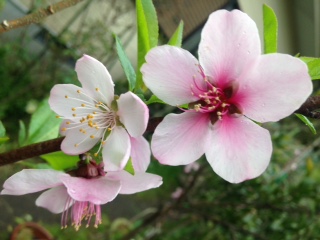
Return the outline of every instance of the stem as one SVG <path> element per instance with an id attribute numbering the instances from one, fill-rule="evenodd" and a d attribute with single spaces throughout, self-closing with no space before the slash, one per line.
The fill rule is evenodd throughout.
<path id="1" fill-rule="evenodd" d="M 62 137 L 58 138 L 33 144 L 17 149 L 2 153 L 0 153 L 0 166 L 6 165 L 12 163 L 13 163 L 30 158 L 57 151 L 61 151 L 60 147 L 62 140 L 63 142 L 64 137 Z M 159 117 L 157 118 L 151 119 L 149 120 L 146 132 L 150 132 L 154 131 L 157 126 L 162 120 L 163 118 Z"/>
<path id="2" fill-rule="evenodd" d="M 316 111 L 320 109 L 320 96 L 312 96 L 307 99 L 307 100 L 299 109 L 294 112 L 299 113 L 306 116 L 311 118 L 320 119 L 320 112 L 318 111 Z"/>
<path id="3" fill-rule="evenodd" d="M 1 23 L 0 28 L 0 33 L 6 32 L 16 28 L 29 25 L 33 23 L 40 23 L 43 19 L 60 11 L 75 5 L 84 0 L 64 0 L 57 3 L 48 6 L 48 7 L 39 9 L 33 13 L 27 15 L 23 17 L 13 20 L 9 21 L 5 20 Z"/>

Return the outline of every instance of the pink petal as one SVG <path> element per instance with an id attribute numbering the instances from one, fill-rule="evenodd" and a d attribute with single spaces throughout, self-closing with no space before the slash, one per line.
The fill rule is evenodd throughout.
<path id="1" fill-rule="evenodd" d="M 81 108 L 81 104 L 94 105 L 94 101 L 86 96 L 76 91 L 83 91 L 83 89 L 72 84 L 56 84 L 51 90 L 49 100 L 49 104 L 52 110 L 59 115 L 76 122 L 79 122 L 80 118 L 77 116 L 85 113 L 89 114 L 87 109 Z M 76 108 L 76 111 L 72 111 L 73 108 Z M 77 114 L 75 118 L 73 114 Z"/>
<path id="2" fill-rule="evenodd" d="M 87 128 L 86 129 L 86 124 L 80 124 L 79 122 L 78 127 L 72 129 L 68 129 L 65 133 L 65 138 L 62 142 L 61 146 L 61 150 L 65 153 L 71 155 L 77 155 L 88 151 L 94 147 L 101 138 L 102 137 L 103 129 Z M 85 133 L 81 132 L 80 131 L 81 128 L 85 129 Z M 94 135 L 94 138 L 89 137 Z M 75 127 L 76 125 L 77 124 L 73 125 Z"/>
<path id="3" fill-rule="evenodd" d="M 13 175 L 4 182 L 3 188 L 4 188 L 1 192 L 2 195 L 8 194 L 9 195 L 22 195 L 35 192 L 41 191 L 45 189 L 62 185 L 60 177 L 67 175 L 65 173 L 53 170 L 45 169 L 25 169 Z"/>
<path id="4" fill-rule="evenodd" d="M 69 196 L 66 187 L 62 185 L 62 186 L 55 187 L 44 192 L 38 197 L 36 201 L 36 205 L 47 209 L 53 213 L 60 213 L 66 210 L 66 206 Z"/>
<path id="5" fill-rule="evenodd" d="M 168 114 L 158 126 L 155 131 L 152 138 L 151 147 L 153 154 L 162 164 L 175 165 L 184 165 L 195 161 L 204 153 L 206 148 L 207 148 L 210 129 L 209 128 L 209 116 L 210 115 L 192 112 L 185 112 L 181 114 Z"/>
<path id="6" fill-rule="evenodd" d="M 139 192 L 148 190 L 149 189 L 159 187 L 162 183 L 162 177 L 161 177 L 157 175 L 148 173 L 140 172 L 136 172 L 134 176 L 125 171 L 120 171 L 118 172 L 108 172 L 106 176 L 111 179 L 118 180 L 121 182 L 121 189 L 119 193 L 124 194 L 131 194 Z"/>
<path id="7" fill-rule="evenodd" d="M 225 115 L 222 120 L 215 123 L 210 142 L 210 147 L 205 153 L 208 161 L 211 165 L 214 171 L 222 178 L 232 183 L 237 183 L 257 177 L 264 172 L 268 165 L 271 157 L 272 149 L 272 145 L 269 132 L 265 129 L 259 126 L 247 118 L 242 116 L 238 118 L 232 117 Z"/>
<path id="8" fill-rule="evenodd" d="M 129 159 L 130 152 L 131 150 L 130 139 L 128 134 L 124 128 L 116 126 L 111 132 L 103 146 L 103 152 L 102 152 L 104 164 L 105 164 L 104 169 L 107 171 L 117 171 L 124 168 L 126 164 Z"/>
<path id="9" fill-rule="evenodd" d="M 77 61 L 75 69 L 77 73 L 79 81 L 81 82 L 83 88 L 86 92 L 88 94 L 93 98 L 98 101 L 100 101 L 110 106 L 114 98 L 114 84 L 110 75 L 108 71 L 104 65 L 93 57 L 86 55 L 85 54 L 82 58 Z"/>
<path id="10" fill-rule="evenodd" d="M 126 94 L 121 94 L 119 99 L 117 100 L 118 104 L 118 110 L 117 114 L 120 118 L 120 120 L 124 125 L 127 130 L 132 137 L 137 137 L 142 135 L 146 129 L 149 117 L 149 110 L 145 103 L 137 96 L 130 92 L 124 93 Z"/>
<path id="11" fill-rule="evenodd" d="M 244 115 L 255 120 L 260 122 L 273 121 L 277 121 L 291 114 L 303 104 L 312 91 L 312 83 L 308 73 L 307 65 L 295 57 L 283 54 L 269 54 L 261 56 L 256 65 L 252 66 L 252 70 L 241 79 L 241 83 L 237 92 L 232 101 L 236 102 L 241 108 Z"/>
<path id="12" fill-rule="evenodd" d="M 236 80 L 241 74 L 247 70 L 247 66 L 251 64 L 261 54 L 258 30 L 254 21 L 246 14 L 238 10 L 234 10 L 231 12 L 224 10 L 219 10 L 211 14 L 202 31 L 201 39 L 199 47 L 199 60 L 201 65 L 204 69 L 205 73 L 211 77 L 216 86 L 224 88 L 229 84 L 229 81 Z"/>
<path id="13" fill-rule="evenodd" d="M 70 195 L 70 197 L 77 201 L 86 201 L 90 202 L 94 204 L 104 204 L 111 201 L 118 195 L 120 188 L 120 181 L 115 180 L 111 180 L 105 177 L 94 178 L 90 179 L 81 178 L 68 176 L 65 176 L 61 178 L 64 185 L 66 186 L 68 194 Z"/>
<path id="14" fill-rule="evenodd" d="M 131 154 L 130 154 L 133 165 L 135 171 L 141 172 L 145 172 L 149 166 L 150 162 L 151 153 L 149 143 L 143 136 L 139 136 L 141 137 L 134 138 L 130 137 L 131 147 Z"/>
<path id="15" fill-rule="evenodd" d="M 194 86 L 196 81 L 198 86 L 203 86 L 203 79 L 199 72 L 198 60 L 187 51 L 183 49 L 176 47 L 166 45 L 162 46 L 156 47 L 149 51 L 146 57 L 146 63 L 142 66 L 141 71 L 143 75 L 143 79 L 148 88 L 163 101 L 174 106 L 192 102 L 199 99 L 191 94 L 191 87 Z"/>

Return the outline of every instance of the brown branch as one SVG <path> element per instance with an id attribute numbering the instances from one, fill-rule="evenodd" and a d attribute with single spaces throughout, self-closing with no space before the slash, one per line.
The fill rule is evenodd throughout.
<path id="1" fill-rule="evenodd" d="M 320 96 L 310 96 L 305 103 L 297 110 L 295 112 L 311 118 L 320 119 L 320 112 L 318 111 L 316 111 L 320 109 Z"/>
<path id="2" fill-rule="evenodd" d="M 29 145 L 21 148 L 9 151 L 4 153 L 0 153 L 0 166 L 6 165 L 12 163 L 19 162 L 17 161 L 23 160 L 34 157 L 53 152 L 60 151 L 60 147 L 61 143 L 64 138 L 64 137 L 54 139 L 50 140 Z M 159 117 L 157 118 L 151 119 L 149 120 L 146 132 L 150 132 L 154 131 L 158 124 L 162 121 L 163 117 Z"/>
<path id="3" fill-rule="evenodd" d="M 57 3 L 48 6 L 48 7 L 39 9 L 35 12 L 20 18 L 13 20 L 9 21 L 5 20 L 4 19 L 0 26 L 0 33 L 2 33 L 20 27 L 29 25 L 33 23 L 39 23 L 47 17 L 56 13 L 60 11 L 75 5 L 84 0 L 64 0 Z"/>

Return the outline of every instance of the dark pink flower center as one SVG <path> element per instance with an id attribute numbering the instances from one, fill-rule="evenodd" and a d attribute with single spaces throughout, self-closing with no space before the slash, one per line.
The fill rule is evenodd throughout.
<path id="1" fill-rule="evenodd" d="M 235 89 L 233 85 L 231 85 L 225 88 L 221 88 L 214 86 L 209 79 L 204 73 L 199 65 L 201 75 L 202 75 L 204 83 L 201 87 L 194 80 L 194 85 L 191 86 L 191 94 L 199 99 L 198 101 L 189 104 L 189 108 L 197 112 L 210 114 L 211 120 L 213 123 L 218 120 L 222 120 L 223 116 L 227 114 L 241 114 L 241 110 L 234 104 L 229 100 L 233 95 Z"/>

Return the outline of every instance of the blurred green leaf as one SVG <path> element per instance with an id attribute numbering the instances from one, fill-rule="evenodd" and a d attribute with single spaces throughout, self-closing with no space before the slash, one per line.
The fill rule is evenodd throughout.
<path id="1" fill-rule="evenodd" d="M 295 113 L 296 116 L 304 123 L 306 124 L 304 125 L 307 125 L 313 134 L 316 134 L 316 130 L 314 126 L 310 120 L 308 118 L 301 114 Z"/>
<path id="2" fill-rule="evenodd" d="M 263 7 L 263 18 L 264 38 L 264 51 L 266 54 L 269 53 L 273 53 L 277 52 L 277 43 L 278 25 L 277 18 L 272 8 L 264 4 Z"/>
<path id="3" fill-rule="evenodd" d="M 131 92 L 135 88 L 136 80 L 136 74 L 134 69 L 130 61 L 125 52 L 121 43 L 120 39 L 115 35 L 116 45 L 117 53 L 121 64 L 129 83 L 129 89 Z"/>
<path id="4" fill-rule="evenodd" d="M 53 169 L 58 170 L 64 170 L 72 168 L 77 166 L 77 162 L 79 161 L 79 157 L 77 155 L 75 156 L 66 155 L 66 154 L 60 151 L 59 152 L 55 152 L 43 155 L 41 157 L 49 163 Z"/>
<path id="5" fill-rule="evenodd" d="M 24 122 L 21 120 L 19 120 L 19 129 L 18 140 L 19 146 L 23 146 L 26 139 L 26 128 Z"/>
<path id="6" fill-rule="evenodd" d="M 131 156 L 124 169 L 124 170 L 128 172 L 133 175 L 134 175 L 135 171 L 134 170 L 132 161 Z"/>
<path id="7" fill-rule="evenodd" d="M 0 144 L 9 140 L 9 139 L 6 135 L 6 131 L 4 125 L 3 126 L 2 121 L 0 121 Z"/>
<path id="8" fill-rule="evenodd" d="M 158 22 L 156 12 L 152 0 L 137 0 L 136 3 L 137 18 L 138 34 L 138 65 L 137 76 L 136 89 L 141 89 L 141 88 L 145 89 L 142 79 L 142 75 L 140 71 L 141 66 L 145 61 L 145 56 L 150 49 L 157 46 L 158 40 L 158 32 L 159 34 Z"/>
<path id="9" fill-rule="evenodd" d="M 147 106 L 148 105 L 154 103 L 160 103 L 165 104 L 163 101 L 156 96 L 154 95 L 153 95 L 148 99 L 150 100 L 146 101 Z"/>
<path id="10" fill-rule="evenodd" d="M 28 136 L 27 140 L 25 144 L 30 144 L 47 140 L 54 138 L 58 136 L 59 127 L 61 122 L 61 119 L 56 118 L 56 117 L 55 113 L 51 110 L 48 103 L 48 99 L 44 99 L 40 104 L 38 108 L 32 115 L 30 125 L 28 131 Z"/>
<path id="11" fill-rule="evenodd" d="M 308 67 L 309 74 L 312 80 L 320 80 L 320 58 L 306 57 L 300 57 L 300 59 L 306 63 Z"/>
<path id="12" fill-rule="evenodd" d="M 174 46 L 181 47 L 182 43 L 183 36 L 184 22 L 182 21 L 181 20 L 176 30 L 172 36 L 171 37 L 168 43 L 170 45 Z"/>

